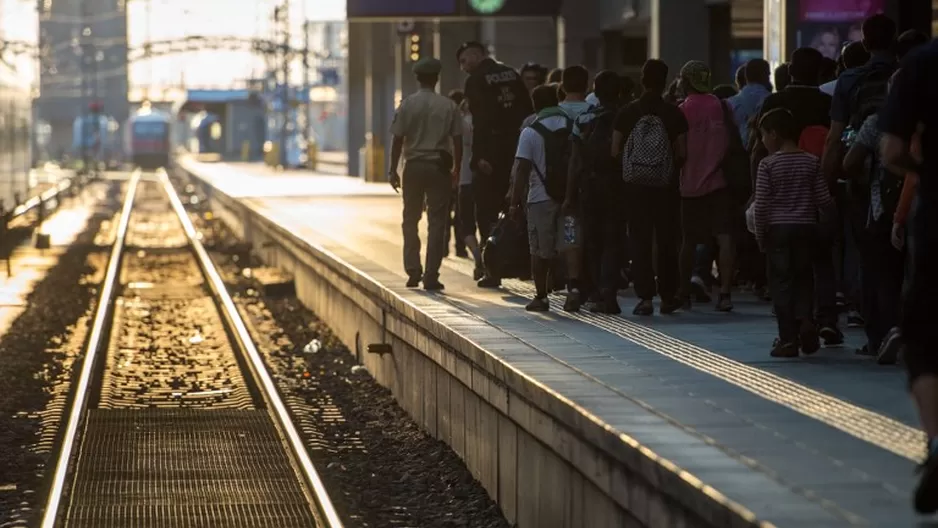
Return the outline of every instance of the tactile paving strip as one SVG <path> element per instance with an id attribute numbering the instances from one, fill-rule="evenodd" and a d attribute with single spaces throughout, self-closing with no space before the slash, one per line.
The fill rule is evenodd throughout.
<path id="1" fill-rule="evenodd" d="M 298 476 L 267 413 L 262 411 L 171 409 L 124 410 L 93 410 L 89 412 L 76 469 L 65 527 L 175 528 L 180 527 L 312 527 L 317 526 Z"/>

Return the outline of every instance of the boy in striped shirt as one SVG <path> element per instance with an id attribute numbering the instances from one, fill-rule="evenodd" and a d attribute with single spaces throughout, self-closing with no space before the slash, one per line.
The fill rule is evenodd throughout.
<path id="1" fill-rule="evenodd" d="M 798 357 L 799 349 L 808 355 L 821 348 L 816 325 L 813 319 L 813 304 L 814 292 L 812 247 L 818 234 L 818 213 L 832 206 L 833 200 L 821 174 L 820 159 L 798 148 L 798 127 L 793 115 L 787 110 L 780 108 L 766 113 L 759 122 L 762 140 L 770 155 L 761 161 L 758 168 L 753 209 L 755 235 L 760 248 L 766 253 L 769 270 L 769 286 L 776 312 L 779 334 L 771 352 L 772 357 Z"/>

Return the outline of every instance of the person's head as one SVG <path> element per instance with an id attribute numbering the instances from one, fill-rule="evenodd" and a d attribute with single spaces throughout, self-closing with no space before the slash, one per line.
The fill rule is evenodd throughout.
<path id="1" fill-rule="evenodd" d="M 641 75 L 641 82 L 644 92 L 659 95 L 663 94 L 666 88 L 669 69 L 666 63 L 658 59 L 649 59 L 643 64 Z"/>
<path id="2" fill-rule="evenodd" d="M 547 68 L 535 62 L 529 62 L 522 66 L 520 73 L 523 81 L 529 92 L 533 91 L 534 88 L 547 82 Z"/>
<path id="3" fill-rule="evenodd" d="M 744 66 L 744 72 L 747 84 L 760 84 L 768 88 L 771 86 L 771 71 L 769 63 L 763 59 L 750 59 Z"/>
<path id="4" fill-rule="evenodd" d="M 845 69 L 855 68 L 866 64 L 870 58 L 870 54 L 865 47 L 862 42 L 850 42 L 844 46 L 842 54 L 843 65 Z"/>
<path id="5" fill-rule="evenodd" d="M 467 99 L 466 99 L 463 91 L 458 89 L 453 89 L 448 93 L 448 97 L 456 104 L 461 113 L 466 114 L 468 109 Z"/>
<path id="6" fill-rule="evenodd" d="M 608 70 L 603 70 L 597 74 L 593 81 L 594 93 L 602 105 L 607 107 L 616 105 L 619 101 L 621 89 L 621 83 L 619 75 L 612 71 Z"/>
<path id="7" fill-rule="evenodd" d="M 862 25 L 862 41 L 867 50 L 871 52 L 884 51 L 893 51 L 895 45 L 897 28 L 895 22 L 884 14 L 877 14 L 867 18 Z"/>
<path id="8" fill-rule="evenodd" d="M 560 83 L 562 80 L 563 69 L 559 68 L 553 68 L 549 73 L 547 79 L 547 83 Z"/>
<path id="9" fill-rule="evenodd" d="M 812 47 L 804 47 L 796 49 L 792 54 L 789 65 L 789 75 L 792 83 L 795 84 L 811 86 L 817 86 L 819 82 L 819 78 L 824 58 L 820 51 Z"/>
<path id="10" fill-rule="evenodd" d="M 822 59 L 818 83 L 820 84 L 824 84 L 834 80 L 837 78 L 838 62 L 839 61 L 825 57 Z"/>
<path id="11" fill-rule="evenodd" d="M 575 65 L 563 69 L 562 76 L 561 85 L 564 91 L 569 96 L 584 97 L 588 91 L 589 87 L 589 71 L 584 67 L 579 65 Z"/>
<path id="12" fill-rule="evenodd" d="M 766 113 L 760 120 L 758 126 L 762 141 L 769 153 L 773 153 L 777 151 L 786 144 L 793 143 L 797 144 L 798 136 L 797 123 L 789 110 L 784 108 L 776 108 Z"/>
<path id="13" fill-rule="evenodd" d="M 783 63 L 774 69 L 774 84 L 777 91 L 782 91 L 791 83 L 791 79 L 789 71 L 789 63 Z"/>
<path id="14" fill-rule="evenodd" d="M 566 93 L 563 89 L 561 83 L 557 82 L 548 83 L 548 87 L 549 86 L 556 92 L 557 96 L 559 102 L 563 102 L 566 98 Z"/>
<path id="15" fill-rule="evenodd" d="M 532 92 L 532 100 L 535 112 L 539 112 L 547 108 L 554 107 L 559 104 L 557 85 L 553 84 L 544 84 L 536 87 Z"/>
<path id="16" fill-rule="evenodd" d="M 741 64 L 737 69 L 735 73 L 735 80 L 736 88 L 739 90 L 746 86 L 747 82 L 746 72 L 746 68 L 747 64 Z"/>
<path id="17" fill-rule="evenodd" d="M 838 51 L 841 44 L 841 37 L 837 28 L 831 27 L 824 28 L 817 32 L 812 39 L 811 43 L 811 47 L 819 51 L 824 57 L 828 57 L 833 59 L 837 57 Z"/>
<path id="18" fill-rule="evenodd" d="M 442 66 L 441 62 L 437 59 L 430 57 L 425 57 L 416 62 L 413 67 L 413 71 L 419 84 L 422 88 L 434 88 L 438 82 Z"/>
<path id="19" fill-rule="evenodd" d="M 710 93 L 712 88 L 711 83 L 711 72 L 708 66 L 704 62 L 693 60 L 684 64 L 680 71 L 681 87 L 686 94 L 703 94 Z"/>
<path id="20" fill-rule="evenodd" d="M 897 40 L 896 52 L 899 59 L 904 58 L 909 52 L 918 47 L 929 42 L 929 36 L 918 30 L 911 29 L 902 33 Z"/>
<path id="21" fill-rule="evenodd" d="M 715 87 L 712 92 L 715 96 L 722 100 L 735 96 L 738 92 L 734 85 L 729 84 L 722 84 Z"/>
<path id="22" fill-rule="evenodd" d="M 456 56 L 461 70 L 470 74 L 476 70 L 478 66 L 487 56 L 487 49 L 483 44 L 477 41 L 469 41 L 464 43 L 457 49 Z"/>

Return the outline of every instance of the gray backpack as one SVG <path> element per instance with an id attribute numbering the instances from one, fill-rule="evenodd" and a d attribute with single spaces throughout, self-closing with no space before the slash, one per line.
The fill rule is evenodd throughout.
<path id="1" fill-rule="evenodd" d="M 671 184 L 673 166 L 670 140 L 663 120 L 655 114 L 647 114 L 639 119 L 627 139 L 623 154 L 623 179 L 625 183 L 637 185 L 656 187 L 665 187 Z"/>

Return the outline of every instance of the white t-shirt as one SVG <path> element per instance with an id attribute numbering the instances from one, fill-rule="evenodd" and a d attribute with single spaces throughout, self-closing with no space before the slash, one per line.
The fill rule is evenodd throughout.
<path id="1" fill-rule="evenodd" d="M 463 133 L 462 137 L 463 147 L 463 155 L 460 173 L 459 185 L 468 185 L 472 183 L 473 179 L 470 167 L 472 147 L 472 115 L 463 115 Z"/>
<path id="2" fill-rule="evenodd" d="M 516 158 L 528 160 L 532 163 L 533 167 L 529 176 L 528 195 L 527 203 L 537 203 L 551 200 L 543 184 L 542 178 L 546 178 L 546 163 L 545 146 L 542 136 L 532 128 L 528 127 L 522 130 L 518 144 Z M 561 116 L 552 116 L 539 120 L 550 131 L 562 129 L 568 122 Z"/>

